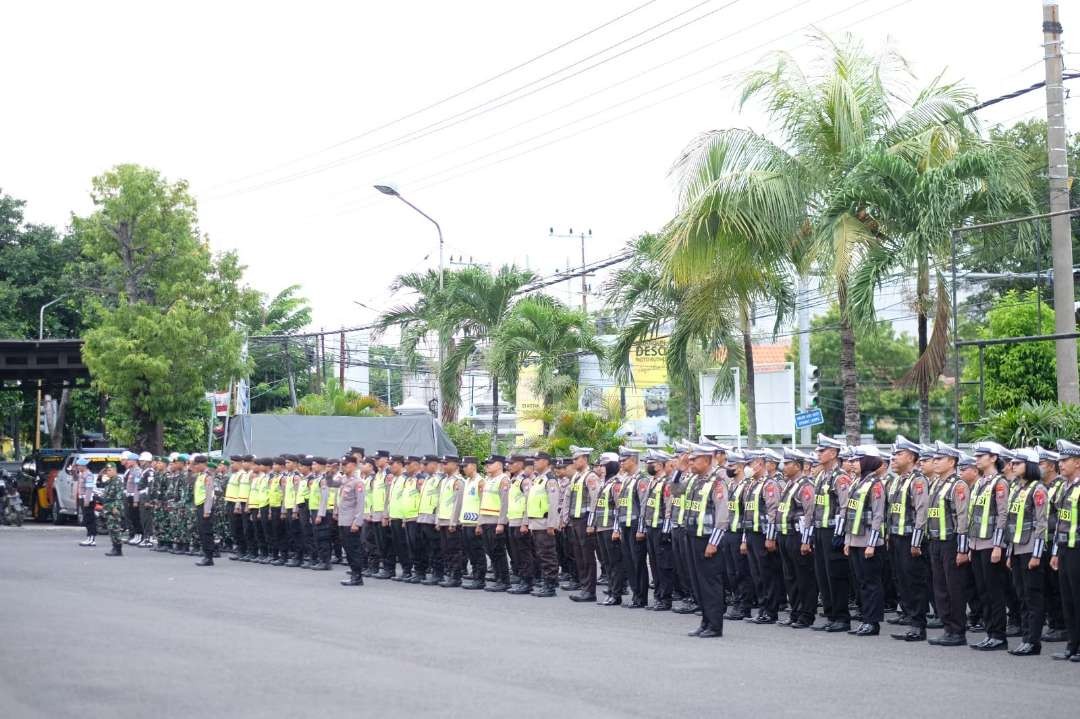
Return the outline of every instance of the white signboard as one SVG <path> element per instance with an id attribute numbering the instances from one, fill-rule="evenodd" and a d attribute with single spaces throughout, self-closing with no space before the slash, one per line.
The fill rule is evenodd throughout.
<path id="1" fill-rule="evenodd" d="M 774 365 L 762 365 L 754 368 L 757 429 L 759 435 L 794 436 L 795 393 L 794 370 L 792 363 Z M 732 395 L 723 399 L 712 399 L 717 378 L 717 372 L 705 372 L 700 375 L 699 380 L 701 399 L 701 432 L 705 435 L 719 437 L 741 437 L 740 420 L 741 380 L 739 368 L 733 368 L 735 387 Z"/>

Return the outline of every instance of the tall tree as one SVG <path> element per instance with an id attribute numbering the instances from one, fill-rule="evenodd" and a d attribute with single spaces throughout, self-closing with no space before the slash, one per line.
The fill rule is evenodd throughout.
<path id="1" fill-rule="evenodd" d="M 243 312 L 242 321 L 252 339 L 249 343 L 249 353 L 251 361 L 250 386 L 251 407 L 253 412 L 267 412 L 290 405 L 290 386 L 287 380 L 289 373 L 293 375 L 294 389 L 298 397 L 307 394 L 312 384 L 309 369 L 315 362 L 315 343 L 297 339 L 259 341 L 258 337 L 296 334 L 311 323 L 311 308 L 307 299 L 299 294 L 300 285 L 290 285 L 273 296 L 260 295 L 258 303 Z"/>
<path id="2" fill-rule="evenodd" d="M 742 81 L 741 106 L 759 101 L 771 120 L 774 137 L 736 129 L 706 132 L 692 147 L 691 169 L 702 167 L 713 154 L 718 172 L 701 173 L 685 199 L 670 249 L 684 274 L 696 264 L 704 266 L 730 246 L 745 248 L 751 261 L 772 257 L 787 242 L 792 265 L 813 268 L 821 275 L 824 288 L 835 293 L 839 308 L 840 375 L 843 391 L 844 429 L 849 442 L 858 442 L 861 431 L 856 353 L 856 325 L 860 319 L 852 307 L 852 276 L 874 243 L 879 222 L 868 210 L 870 203 L 851 194 L 854 183 L 847 181 L 872 157 L 906 151 L 933 136 L 945 124 L 953 121 L 970 96 L 960 88 L 936 80 L 906 101 L 903 86 L 911 79 L 905 62 L 891 50 L 872 56 L 849 34 L 835 39 L 817 36 L 818 58 L 805 67 L 787 53 L 776 54 L 764 68 L 750 72 Z"/>
<path id="3" fill-rule="evenodd" d="M 556 300 L 542 295 L 532 295 L 519 301 L 499 327 L 493 341 L 490 362 L 493 372 L 509 383 L 516 385 L 520 369 L 527 364 L 534 364 L 538 367 L 534 390 L 541 399 L 542 409 L 546 411 L 557 400 L 569 393 L 576 386 L 577 358 L 580 354 L 593 354 L 602 358 L 606 349 L 596 338 L 589 318 L 584 312 L 570 309 Z M 548 423 L 545 419 L 544 434 L 549 431 Z"/>
<path id="4" fill-rule="evenodd" d="M 494 274 L 477 267 L 468 267 L 454 274 L 447 300 L 447 319 L 457 335 L 452 351 L 447 354 L 440 376 L 444 384 L 454 384 L 455 392 L 459 392 L 460 380 L 468 363 L 490 347 L 490 338 L 497 336 L 503 323 L 511 312 L 514 298 L 523 286 L 536 278 L 531 271 L 504 265 Z M 498 446 L 499 398 L 499 373 L 492 371 L 492 417 L 491 452 L 495 453 Z"/>
<path id="5" fill-rule="evenodd" d="M 235 327 L 243 308 L 254 299 L 240 284 L 242 269 L 233 253 L 214 256 L 198 233 L 195 204 L 184 181 L 168 182 L 156 171 L 135 165 L 120 165 L 93 179 L 91 196 L 95 209 L 90 215 L 72 219 L 83 262 L 74 280 L 83 294 L 94 322 L 85 336 L 84 359 L 93 376 L 93 385 L 131 416 L 136 428 L 131 444 L 136 448 L 162 453 L 165 421 L 185 415 L 201 402 L 206 390 L 220 388 L 241 371 L 241 336 Z"/>

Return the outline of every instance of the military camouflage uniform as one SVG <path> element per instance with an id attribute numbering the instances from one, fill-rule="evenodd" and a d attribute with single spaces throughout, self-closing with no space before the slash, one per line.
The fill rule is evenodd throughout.
<path id="1" fill-rule="evenodd" d="M 115 547 L 120 545 L 124 526 L 125 496 L 125 484 L 119 475 L 110 480 L 106 481 L 102 490 L 103 510 L 104 517 L 111 542 Z"/>
<path id="2" fill-rule="evenodd" d="M 214 533 L 221 547 L 231 547 L 232 543 L 231 530 L 229 518 L 226 514 L 226 504 L 224 500 L 225 486 L 228 479 L 228 474 L 215 473 L 214 478 L 214 493 L 215 497 L 211 512 L 213 521 Z"/>

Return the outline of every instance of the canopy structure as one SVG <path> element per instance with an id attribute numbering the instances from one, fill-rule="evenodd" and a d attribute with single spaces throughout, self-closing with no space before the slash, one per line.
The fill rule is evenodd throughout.
<path id="1" fill-rule="evenodd" d="M 363 447 L 369 455 L 380 449 L 388 450 L 395 455 L 456 454 L 456 447 L 431 415 L 380 417 L 311 416 L 294 415 L 257 414 L 235 416 L 230 419 L 228 435 L 223 453 L 227 455 L 253 454 L 257 456 L 271 456 L 283 453 L 303 453 L 325 456 L 340 456 L 352 446 Z"/>

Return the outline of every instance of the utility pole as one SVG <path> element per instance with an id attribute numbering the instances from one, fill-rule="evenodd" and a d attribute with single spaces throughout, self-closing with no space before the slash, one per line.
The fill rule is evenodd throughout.
<path id="1" fill-rule="evenodd" d="M 1062 28 L 1057 0 L 1043 0 L 1044 63 L 1046 83 L 1049 196 L 1050 212 L 1061 212 L 1070 209 L 1068 182 L 1069 174 L 1066 144 L 1066 133 L 1064 109 L 1063 62 L 1061 39 Z M 1052 245 L 1055 328 L 1056 333 L 1074 333 L 1076 328 L 1071 227 L 1071 215 L 1058 214 L 1050 219 Z M 1078 384 L 1077 345 L 1075 339 L 1056 340 L 1057 397 L 1060 403 L 1080 404 L 1080 388 Z"/>
<path id="2" fill-rule="evenodd" d="M 553 227 L 549 229 L 549 237 L 566 239 L 579 238 L 581 245 L 581 265 L 584 270 L 586 264 L 585 253 L 585 246 L 586 236 L 591 240 L 592 234 L 591 229 L 576 235 L 571 227 L 567 235 L 555 235 Z M 587 275 L 583 270 L 581 280 L 581 306 L 582 312 L 587 312 L 587 295 L 588 291 L 587 280 Z"/>
<path id="3" fill-rule="evenodd" d="M 345 368 L 346 364 L 345 355 L 345 334 L 343 330 L 340 332 L 339 353 L 339 387 L 342 392 L 345 388 Z"/>
<path id="4" fill-rule="evenodd" d="M 809 409 L 810 399 L 809 394 L 810 338 L 809 334 L 810 324 L 810 314 L 808 298 L 809 290 L 809 284 L 806 276 L 799 276 L 797 299 L 799 304 L 798 315 L 799 348 L 800 406 L 801 410 L 805 412 Z M 803 427 L 801 431 L 800 444 L 805 445 L 811 444 L 811 427 Z"/>
<path id="5" fill-rule="evenodd" d="M 285 356 L 289 389 L 291 406 L 295 410 L 297 406 L 297 402 L 295 382 L 288 342 L 287 338 L 282 343 Z"/>

